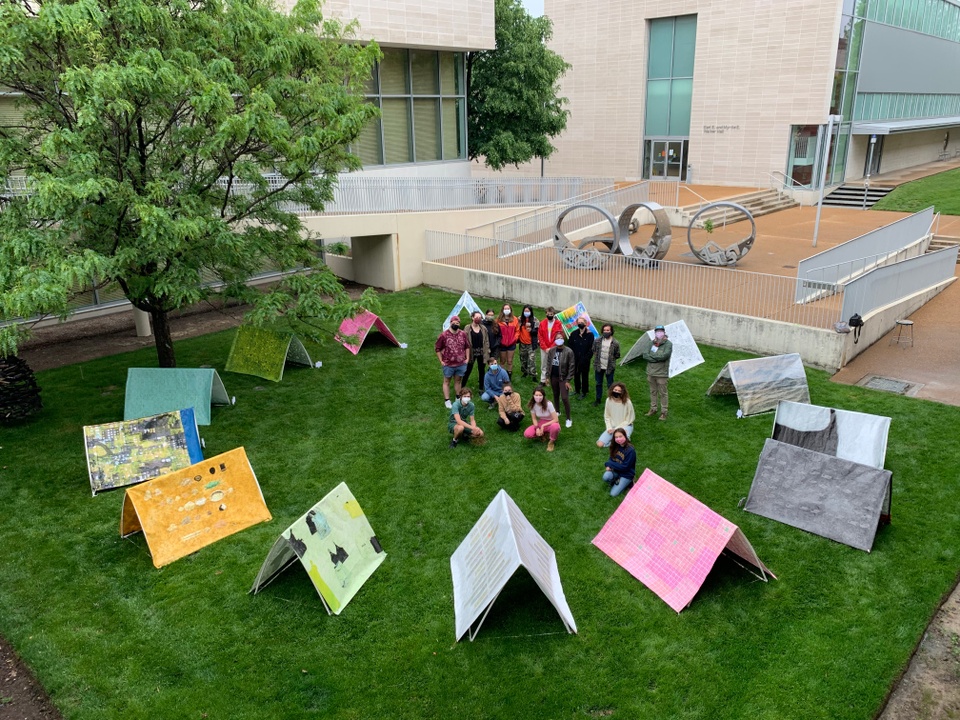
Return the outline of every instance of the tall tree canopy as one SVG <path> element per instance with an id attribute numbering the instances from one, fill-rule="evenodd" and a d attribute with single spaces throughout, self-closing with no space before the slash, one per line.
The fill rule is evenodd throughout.
<path id="1" fill-rule="evenodd" d="M 319 210 L 330 200 L 338 172 L 360 167 L 347 148 L 377 111 L 363 100 L 363 85 L 380 53 L 375 43 L 365 47 L 351 41 L 352 28 L 323 18 L 318 0 L 301 0 L 286 14 L 266 0 L 3 0 L 0 4 L 0 88 L 16 96 L 23 120 L 0 119 L 0 189 L 10 176 L 26 175 L 29 192 L 0 199 L 0 319 L 65 313 L 72 292 L 92 279 L 102 286 L 117 282 L 134 306 L 152 315 L 160 366 L 176 365 L 167 313 L 206 298 L 210 281 L 223 283 L 223 292 L 253 300 L 255 323 L 283 313 L 293 321 L 342 317 L 376 301 L 368 296 L 353 304 L 333 275 L 317 261 L 315 242 L 306 236 L 291 202 Z M 244 281 L 264 269 L 293 270 L 306 267 L 315 271 L 290 274 L 267 294 L 250 292 Z M 0 355 L 14 353 L 20 336 L 15 328 L 0 329 Z"/>
<path id="2" fill-rule="evenodd" d="M 496 50 L 469 53 L 467 66 L 468 118 L 468 132 L 471 160 L 482 156 L 488 166 L 498 170 L 507 165 L 525 162 L 535 157 L 548 158 L 555 149 L 549 140 L 565 130 L 569 110 L 564 109 L 567 99 L 558 96 L 558 82 L 570 65 L 545 45 L 552 36 L 552 24 L 548 17 L 532 18 L 517 0 L 495 0 L 496 32 Z"/>

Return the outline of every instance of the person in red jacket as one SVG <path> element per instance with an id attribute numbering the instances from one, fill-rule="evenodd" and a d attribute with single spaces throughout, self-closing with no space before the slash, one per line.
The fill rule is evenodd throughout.
<path id="1" fill-rule="evenodd" d="M 564 335 L 561 321 L 556 318 L 556 311 L 552 306 L 547 308 L 546 313 L 546 319 L 539 323 L 538 332 L 538 337 L 541 360 L 540 382 L 544 385 L 547 381 L 547 376 L 548 366 L 546 360 L 546 356 L 548 351 L 555 346 L 555 341 L 557 337 L 563 337 Z"/>
<path id="2" fill-rule="evenodd" d="M 519 334 L 520 322 L 513 314 L 511 305 L 507 303 L 502 306 L 501 312 L 497 319 L 497 323 L 500 330 L 500 364 L 512 379 L 513 361 Z"/>

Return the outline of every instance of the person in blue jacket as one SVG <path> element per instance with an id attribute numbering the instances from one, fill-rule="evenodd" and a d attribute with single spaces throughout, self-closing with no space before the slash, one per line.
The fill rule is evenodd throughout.
<path id="1" fill-rule="evenodd" d="M 481 396 L 482 400 L 488 403 L 491 408 L 496 404 L 498 398 L 503 392 L 504 384 L 510 382 L 509 374 L 495 360 L 491 358 L 489 367 L 483 378 L 484 391 Z"/>
<path id="2" fill-rule="evenodd" d="M 610 455 L 605 464 L 605 471 L 603 475 L 603 481 L 612 486 L 609 495 L 616 497 L 632 485 L 636 472 L 636 452 L 623 428 L 615 428 L 613 435 L 613 440 L 610 446 Z"/>

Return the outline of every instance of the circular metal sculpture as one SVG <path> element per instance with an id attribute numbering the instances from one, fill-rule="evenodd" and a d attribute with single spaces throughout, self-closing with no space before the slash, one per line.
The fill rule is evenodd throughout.
<path id="1" fill-rule="evenodd" d="M 695 256 L 702 262 L 709 265 L 720 266 L 734 265 L 746 255 L 752 247 L 756 238 L 756 225 L 752 214 L 744 207 L 732 202 L 720 201 L 708 205 L 701 209 L 691 220 L 687 231 L 688 245 Z M 740 222 L 745 219 L 750 222 L 750 232 L 747 237 L 725 248 L 710 240 L 701 248 L 696 248 L 693 243 L 691 235 L 692 228 L 698 227 L 698 220 L 704 213 L 722 207 L 732 208 L 740 217 L 736 217 L 732 220 L 724 220 L 724 226 Z M 700 223 L 699 227 L 706 229 L 708 234 L 713 231 L 714 224 L 712 220 L 706 220 Z"/>
<path id="2" fill-rule="evenodd" d="M 566 208 L 557 218 L 554 235 L 554 244 L 566 265 L 578 269 L 599 269 L 610 255 L 622 255 L 637 264 L 645 266 L 664 257 L 670 246 L 672 231 L 668 216 L 662 206 L 653 202 L 640 202 L 627 206 L 617 219 L 604 208 L 588 203 L 580 203 Z M 571 241 L 562 229 L 564 218 L 571 212 L 582 207 L 599 212 L 610 225 L 611 235 L 585 237 L 578 241 Z M 640 208 L 648 209 L 654 217 L 655 229 L 646 245 L 633 247 L 630 242 L 630 235 L 639 230 L 639 224 L 633 217 Z M 604 250 L 597 249 L 597 245 L 603 246 Z"/>

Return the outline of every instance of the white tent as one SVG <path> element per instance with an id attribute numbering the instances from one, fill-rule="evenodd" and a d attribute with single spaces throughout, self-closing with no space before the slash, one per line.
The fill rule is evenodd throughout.
<path id="1" fill-rule="evenodd" d="M 742 415 L 747 416 L 774 410 L 781 399 L 809 404 L 810 397 L 804 368 L 799 353 L 728 362 L 709 389 L 707 395 L 737 394 Z"/>
<path id="2" fill-rule="evenodd" d="M 679 320 L 664 327 L 666 334 L 672 345 L 672 354 L 670 360 L 669 378 L 672 378 L 691 368 L 703 363 L 704 359 L 691 333 L 683 320 Z M 647 351 L 651 347 L 655 331 L 651 329 L 640 337 L 623 359 L 620 364 L 622 366 L 639 359 L 642 353 Z"/>

